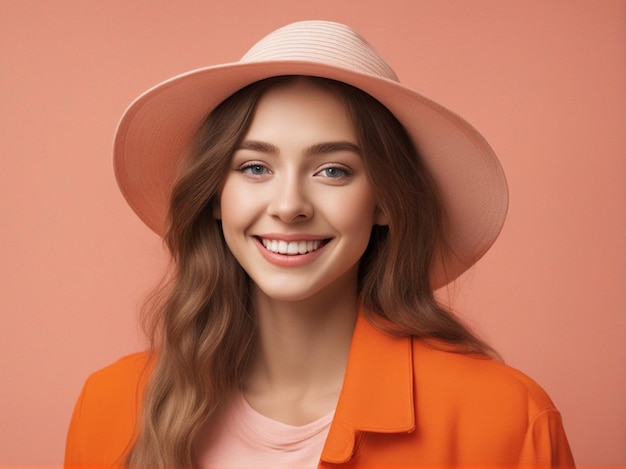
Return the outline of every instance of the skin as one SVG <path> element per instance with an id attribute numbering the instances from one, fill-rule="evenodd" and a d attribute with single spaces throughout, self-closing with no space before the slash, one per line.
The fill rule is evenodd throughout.
<path id="1" fill-rule="evenodd" d="M 271 418 L 293 425 L 301 425 L 317 419 L 334 409 L 340 392 L 357 311 L 357 275 L 359 261 L 368 244 L 372 225 L 387 223 L 378 208 L 364 170 L 354 126 L 342 101 L 338 96 L 305 80 L 300 80 L 270 90 L 260 99 L 250 129 L 235 154 L 214 215 L 221 219 L 225 239 L 230 249 L 253 282 L 253 301 L 259 328 L 259 348 L 244 381 L 243 394 L 254 409 Z M 275 251 L 280 240 L 284 249 L 291 242 L 292 251 L 299 246 L 301 254 L 295 255 Z M 318 247 L 313 253 L 304 251 Z"/>

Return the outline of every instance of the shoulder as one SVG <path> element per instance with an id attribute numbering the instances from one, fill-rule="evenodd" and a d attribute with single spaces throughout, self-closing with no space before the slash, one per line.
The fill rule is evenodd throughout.
<path id="1" fill-rule="evenodd" d="M 546 392 L 533 380 L 520 371 L 497 361 L 481 357 L 443 351 L 414 340 L 413 348 L 415 393 L 415 409 L 418 432 L 437 434 L 435 440 L 444 440 L 452 435 L 456 445 L 454 452 L 462 459 L 475 462 L 488 460 L 490 454 L 494 461 L 513 463 L 512 456 L 517 454 L 515 463 L 531 466 L 538 466 L 556 462 L 560 465 L 570 467 L 574 465 L 572 456 L 562 424 L 561 416 Z"/>
<path id="2" fill-rule="evenodd" d="M 149 354 L 144 352 L 130 355 L 121 358 L 114 363 L 93 373 L 87 378 L 75 407 L 68 433 L 66 447 L 66 466 L 102 465 L 107 466 L 119 464 L 132 441 L 135 431 L 144 388 L 150 373 L 151 365 Z"/>
<path id="3" fill-rule="evenodd" d="M 113 363 L 91 374 L 88 378 L 86 384 L 92 387 L 109 389 L 124 388 L 130 384 L 139 382 L 141 375 L 147 371 L 149 360 L 149 356 L 147 352 L 140 352 L 122 357 Z"/>
<path id="4" fill-rule="evenodd" d="M 503 363 L 484 357 L 445 351 L 424 343 L 418 340 L 413 340 L 414 373 L 418 391 L 436 393 L 451 402 L 486 415 L 490 413 L 512 416 L 517 413 L 519 418 L 528 422 L 545 411 L 556 411 L 555 407 L 548 395 L 535 381 L 522 372 Z"/>
<path id="5" fill-rule="evenodd" d="M 359 449 L 360 458 L 389 468 L 392 462 L 413 465 L 423 464 L 509 467 L 523 465 L 530 467 L 549 465 L 555 461 L 563 466 L 572 466 L 572 458 L 559 413 L 546 393 L 537 383 L 520 371 L 497 361 L 480 356 L 451 352 L 450 347 L 405 336 L 391 335 L 362 321 L 357 326 L 352 346 L 358 353 L 351 353 L 342 397 L 349 396 L 349 402 L 341 407 L 341 398 L 335 415 L 342 418 L 341 423 L 350 422 L 351 428 L 369 429 Z M 393 432 L 393 452 L 387 449 Z M 337 430 L 333 437 L 341 441 Z"/>
<path id="6" fill-rule="evenodd" d="M 144 387 L 149 375 L 150 367 L 149 355 L 145 352 L 124 356 L 113 363 L 91 374 L 87 379 L 83 388 L 80 403 L 87 417 L 97 419 L 102 423 L 114 419 L 119 421 L 121 415 L 135 416 Z"/>
<path id="7" fill-rule="evenodd" d="M 91 374 L 86 380 L 82 393 L 83 405 L 90 404 L 96 405 L 100 408 L 104 408 L 108 405 L 118 408 L 122 403 L 134 406 L 149 373 L 149 355 L 145 352 L 124 356 L 113 363 Z"/>

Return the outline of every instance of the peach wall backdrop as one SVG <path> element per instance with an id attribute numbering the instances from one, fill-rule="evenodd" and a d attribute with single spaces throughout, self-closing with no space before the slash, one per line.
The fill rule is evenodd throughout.
<path id="1" fill-rule="evenodd" d="M 117 120 L 128 103 L 143 90 L 167 77 L 196 67 L 238 59 L 254 41 L 276 27 L 295 20 L 321 18 L 349 23 L 371 41 L 392 64 L 402 81 L 463 115 L 483 132 L 500 157 L 511 185 L 510 218 L 495 248 L 450 292 L 456 308 L 513 364 L 540 382 L 560 408 L 575 456 L 581 465 L 626 465 L 626 137 L 626 5 L 625 1 L 375 0 L 152 1 L 0 0 L 0 466 L 53 466 L 61 464 L 66 429 L 75 400 L 88 373 L 142 347 L 134 316 L 144 294 L 160 275 L 164 260 L 159 240 L 136 219 L 117 191 L 111 167 L 111 142 Z"/>

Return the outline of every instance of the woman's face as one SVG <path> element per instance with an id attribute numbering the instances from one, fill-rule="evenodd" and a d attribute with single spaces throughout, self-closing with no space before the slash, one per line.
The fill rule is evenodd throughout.
<path id="1" fill-rule="evenodd" d="M 215 213 L 222 221 L 223 232 L 230 250 L 258 288 L 269 298 L 286 301 L 297 301 L 307 299 L 330 288 L 353 292 L 356 285 L 358 263 L 368 244 L 372 225 L 385 223 L 378 213 L 375 200 L 366 176 L 354 126 L 341 99 L 329 91 L 303 80 L 298 80 L 269 90 L 259 101 L 250 128 L 233 157 Z"/>

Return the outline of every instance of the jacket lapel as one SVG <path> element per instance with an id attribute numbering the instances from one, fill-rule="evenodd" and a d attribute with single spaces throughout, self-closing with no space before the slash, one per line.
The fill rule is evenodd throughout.
<path id="1" fill-rule="evenodd" d="M 359 431 L 386 433 L 411 432 L 415 427 L 413 372 L 411 339 L 407 337 L 395 337 L 385 334 L 373 326 L 361 313 L 355 327 L 344 382 L 333 421 L 321 457 L 322 461 L 333 463 L 344 463 L 350 460 L 354 451 L 356 436 Z"/>

